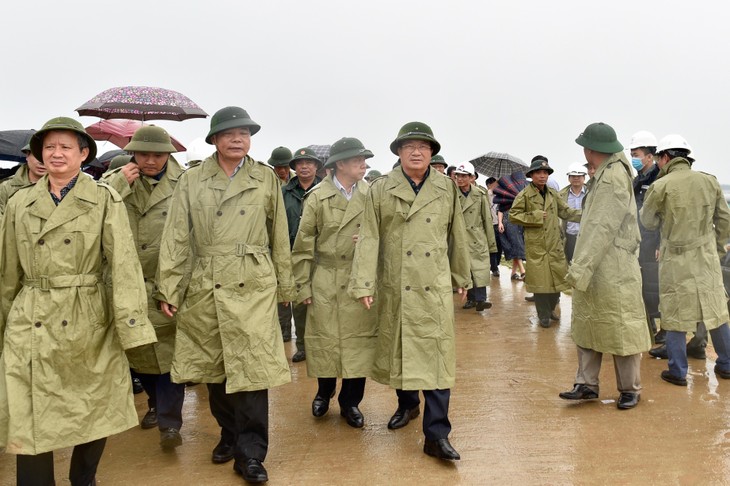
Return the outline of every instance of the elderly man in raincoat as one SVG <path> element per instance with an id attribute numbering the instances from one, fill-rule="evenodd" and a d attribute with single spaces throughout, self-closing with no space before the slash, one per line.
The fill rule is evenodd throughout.
<path id="1" fill-rule="evenodd" d="M 367 168 L 366 159 L 374 156 L 357 138 L 342 138 L 333 144 L 325 167 L 331 170 L 330 175 L 306 194 L 302 217 L 292 253 L 292 261 L 298 294 L 297 301 L 307 305 L 307 326 L 304 338 L 308 355 L 307 364 L 308 376 L 318 378 L 318 390 L 311 407 L 314 417 L 321 417 L 328 411 L 330 398 L 334 395 L 338 376 L 344 379 L 338 399 L 341 414 L 349 425 L 356 428 L 364 427 L 364 418 L 358 407 L 364 396 L 366 378 L 371 375 L 377 335 L 374 313 L 368 311 L 346 293 L 357 236 L 360 230 L 368 186 L 363 180 Z"/>
<path id="2" fill-rule="evenodd" d="M 212 452 L 213 463 L 223 463 L 235 458 L 234 469 L 250 482 L 264 482 L 269 478 L 263 464 L 268 448 L 268 389 L 291 381 L 277 315 L 277 302 L 289 302 L 295 297 L 285 210 L 278 179 L 270 167 L 249 157 L 251 138 L 260 128 L 241 107 L 225 107 L 214 114 L 206 142 L 216 145 L 216 153 L 181 175 L 172 198 L 162 237 L 157 281 L 162 310 L 171 318 L 177 311 L 177 331 L 171 374 L 174 382 L 203 382 L 208 384 L 211 411 L 221 428 L 221 439 Z M 189 267 L 189 258 L 192 262 L 192 273 L 185 292 L 180 289 Z"/>
<path id="3" fill-rule="evenodd" d="M 588 166 L 595 169 L 590 189 L 585 197 L 581 223 L 573 260 L 565 280 L 574 287 L 572 307 L 572 337 L 577 346 L 578 356 L 578 369 L 573 389 L 559 394 L 561 398 L 568 400 L 596 399 L 600 388 L 598 380 L 603 353 L 612 353 L 619 395 L 616 406 L 621 410 L 634 408 L 639 403 L 641 390 L 640 355 L 650 348 L 651 344 L 641 292 L 641 275 L 637 255 L 640 240 L 635 199 L 632 189 L 631 169 L 613 128 L 599 121 L 588 126 L 575 141 L 583 147 Z"/>
<path id="4" fill-rule="evenodd" d="M 448 416 L 450 390 L 455 380 L 455 338 L 452 288 L 456 287 L 463 303 L 471 281 L 468 242 L 457 189 L 451 180 L 429 169 L 430 158 L 440 150 L 440 145 L 427 125 L 420 122 L 410 122 L 403 126 L 390 146 L 391 151 L 401 159 L 401 166 L 373 182 L 367 199 L 360 236 L 356 247 L 349 293 L 370 309 L 374 304 L 379 332 L 373 374 L 374 379 L 395 388 L 398 396 L 398 407 L 387 426 L 392 429 L 402 428 L 419 414 L 418 390 L 423 390 L 425 401 L 423 425 L 425 453 L 442 459 L 459 459 L 459 455 L 450 444 L 448 438 L 451 426 Z"/>
<path id="5" fill-rule="evenodd" d="M 108 436 L 134 427 L 138 422 L 132 394 L 129 366 L 124 350 L 156 342 L 154 330 L 147 317 L 143 277 L 122 199 L 114 190 L 81 173 L 81 165 L 95 158 L 96 144 L 76 120 L 59 116 L 47 122 L 31 139 L 30 146 L 35 158 L 44 163 L 48 173 L 34 185 L 20 190 L 9 200 L 0 231 L 2 242 L 0 246 L 0 446 L 17 455 L 17 478 L 20 485 L 54 485 L 53 450 L 73 446 L 69 478 L 73 486 L 95 484 L 95 474 Z M 110 274 L 111 289 L 109 294 L 100 275 L 105 264 Z"/>
<path id="6" fill-rule="evenodd" d="M 136 373 L 148 396 L 148 410 L 141 423 L 143 429 L 158 427 L 160 434 L 160 444 L 163 449 L 170 450 L 182 444 L 181 430 L 185 385 L 171 382 L 170 370 L 175 339 L 175 319 L 167 316 L 159 310 L 154 295 L 157 288 L 156 277 L 162 232 L 175 186 L 183 170 L 170 154 L 176 151 L 167 132 L 163 128 L 155 126 L 141 126 L 124 149 L 133 154 L 131 161 L 123 166 L 104 175 L 104 180 L 117 190 L 124 200 L 143 273 L 147 292 L 148 314 L 154 327 L 158 340 L 156 344 L 133 349 L 127 352 L 131 367 Z"/>
<path id="7" fill-rule="evenodd" d="M 26 156 L 26 163 L 21 165 L 12 177 L 0 183 L 0 218 L 4 212 L 5 208 L 10 197 L 21 188 L 34 184 L 42 177 L 46 174 L 46 169 L 42 162 L 35 158 L 30 149 L 29 143 L 21 150 Z"/>
<path id="8" fill-rule="evenodd" d="M 668 135 L 658 142 L 656 158 L 659 171 L 657 178 L 646 193 L 640 215 L 642 224 L 649 230 L 660 229 L 661 238 L 660 247 L 659 272 L 661 327 L 666 330 L 666 347 L 669 360 L 668 369 L 661 372 L 661 379 L 679 386 L 687 386 L 686 375 L 688 371 L 686 333 L 695 331 L 698 322 L 703 322 L 709 332 L 718 358 L 714 369 L 716 374 L 723 379 L 730 379 L 730 332 L 727 300 L 720 263 L 726 253 L 725 245 L 730 238 L 730 211 L 719 184 L 713 176 L 692 170 L 688 158 L 691 152 L 689 144 L 679 135 Z"/>
<path id="9" fill-rule="evenodd" d="M 550 327 L 551 320 L 560 321 L 555 311 L 561 292 L 570 288 L 565 281 L 567 269 L 560 219 L 576 222 L 580 221 L 581 211 L 569 207 L 566 201 L 553 189 L 547 186 L 548 178 L 553 172 L 546 157 L 539 155 L 534 158 L 531 166 L 525 174 L 533 181 L 517 194 L 510 210 L 510 221 L 514 224 L 523 226 L 526 252 L 526 290 L 533 293 L 540 326 L 544 328 Z"/>

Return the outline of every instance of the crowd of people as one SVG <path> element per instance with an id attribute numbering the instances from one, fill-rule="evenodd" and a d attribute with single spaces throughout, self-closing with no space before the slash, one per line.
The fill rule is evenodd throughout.
<path id="1" fill-rule="evenodd" d="M 97 145 L 76 120 L 60 117 L 49 120 L 29 141 L 27 164 L 0 187 L 0 446 L 17 456 L 18 485 L 54 484 L 53 450 L 73 446 L 69 475 L 72 486 L 93 484 L 107 437 L 138 425 L 130 367 L 148 395 L 148 408 L 140 427 L 159 429 L 161 449 L 172 452 L 180 445 L 185 384 L 206 383 L 211 413 L 220 427 L 220 438 L 210 454 L 213 464 L 227 463 L 250 484 L 269 480 L 264 464 L 269 444 L 269 389 L 292 381 L 284 343 L 296 337 L 293 362 L 306 362 L 307 375 L 319 384 L 310 408 L 314 418 L 327 415 L 340 378 L 339 412 L 348 427 L 362 428 L 366 420 L 360 408 L 368 378 L 394 388 L 397 405 L 386 427 L 398 430 L 420 415 L 423 394 L 424 454 L 448 461 L 461 459 L 450 440 L 449 401 L 456 374 L 455 295 L 462 306 L 482 313 L 491 307 L 487 294 L 490 278 L 499 276 L 503 253 L 514 280 L 524 280 L 542 328 L 550 328 L 562 292 L 572 293 L 572 336 L 577 348 L 578 368 L 572 389 L 559 394 L 565 400 L 596 399 L 602 353 L 614 355 L 620 409 L 631 409 L 641 401 L 640 355 L 664 340 L 651 354 L 670 358 L 662 380 L 686 386 L 687 356 L 704 349 L 708 329 L 718 356 L 714 372 L 730 380 L 730 327 L 721 267 L 730 235 L 730 212 L 715 178 L 692 169 L 691 147 L 674 134 L 658 141 L 646 131 L 632 137 L 630 163 L 610 125 L 592 123 L 576 138 L 588 163 L 571 166 L 565 189 L 554 188 L 548 157 L 535 156 L 525 174 L 531 180 L 506 207 L 493 204 L 494 177 L 477 186 L 478 173 L 469 161 L 449 166 L 429 125 L 418 121 L 402 125 L 389 148 L 399 161 L 385 176 L 367 168 L 373 153 L 357 138 L 345 137 L 334 142 L 324 161 L 310 148 L 275 148 L 266 164 L 247 155 L 259 126 L 241 107 L 226 107 L 214 113 L 206 140 L 216 152 L 183 168 L 172 155 L 176 150 L 164 128 L 143 125 L 99 182 L 83 173 L 82 166 L 94 159 Z M 685 332 L 696 332 L 697 345 L 686 345 Z"/>

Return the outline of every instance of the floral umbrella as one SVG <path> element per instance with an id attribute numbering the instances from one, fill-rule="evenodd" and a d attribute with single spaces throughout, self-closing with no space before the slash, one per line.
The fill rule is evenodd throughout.
<path id="1" fill-rule="evenodd" d="M 187 97 L 178 92 L 162 88 L 138 86 L 125 86 L 112 88 L 102 92 L 75 110 L 82 116 L 95 116 L 106 119 L 115 118 L 142 120 L 164 119 L 181 121 L 192 118 L 204 118 L 209 115 Z"/>
<path id="2" fill-rule="evenodd" d="M 102 120 L 85 128 L 86 132 L 95 140 L 102 141 L 108 141 L 121 148 L 130 142 L 132 137 L 136 130 L 143 126 L 142 121 L 132 120 Z M 172 145 L 180 152 L 187 150 L 180 142 L 171 136 Z"/>

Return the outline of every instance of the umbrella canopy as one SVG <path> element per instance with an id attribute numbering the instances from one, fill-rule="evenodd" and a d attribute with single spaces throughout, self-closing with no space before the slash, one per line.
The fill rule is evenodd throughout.
<path id="1" fill-rule="evenodd" d="M 504 176 L 498 179 L 497 184 L 493 190 L 494 197 L 493 200 L 493 204 L 497 204 L 499 211 L 504 212 L 509 211 L 516 196 L 519 192 L 527 186 L 527 182 L 524 173 L 520 172 L 516 172 L 512 174 Z"/>
<path id="2" fill-rule="evenodd" d="M 306 148 L 312 149 L 317 157 L 325 164 L 328 158 L 329 158 L 331 145 L 311 145 Z"/>
<path id="3" fill-rule="evenodd" d="M 507 153 L 494 152 L 493 151 L 469 161 L 474 165 L 476 171 L 489 177 L 493 177 L 498 179 L 504 176 L 519 172 L 523 173 L 528 169 L 528 165 L 520 159 Z"/>
<path id="4" fill-rule="evenodd" d="M 133 120 L 102 120 L 85 128 L 87 132 L 94 140 L 103 141 L 108 141 L 123 149 L 130 141 L 133 135 L 143 124 L 141 121 Z M 187 150 L 182 144 L 173 137 L 171 137 L 172 145 L 180 152 Z"/>
<path id="5" fill-rule="evenodd" d="M 6 131 L 0 131 L 0 160 L 16 162 L 26 162 L 26 156 L 20 151 L 24 146 L 29 143 L 31 137 L 36 130 L 8 130 Z"/>
<path id="6" fill-rule="evenodd" d="M 191 118 L 204 118 L 209 115 L 187 97 L 178 92 L 162 88 L 138 86 L 125 86 L 112 88 L 102 92 L 76 109 L 80 116 L 95 116 L 106 119 L 115 118 L 141 120 L 164 119 L 181 121 Z"/>

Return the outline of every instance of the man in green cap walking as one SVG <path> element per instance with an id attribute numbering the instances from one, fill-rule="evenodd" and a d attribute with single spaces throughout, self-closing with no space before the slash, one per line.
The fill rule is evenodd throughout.
<path id="1" fill-rule="evenodd" d="M 162 237 L 158 275 L 158 299 L 165 314 L 171 318 L 177 311 L 177 332 L 171 373 L 174 382 L 207 383 L 211 410 L 221 428 L 221 439 L 211 455 L 213 463 L 223 463 L 235 458 L 234 469 L 250 482 L 265 482 L 269 478 L 263 464 L 268 448 L 268 389 L 291 381 L 277 317 L 277 302 L 289 302 L 295 298 L 285 211 L 278 179 L 269 166 L 248 157 L 252 137 L 260 128 L 241 107 L 225 107 L 214 114 L 206 142 L 215 144 L 215 153 L 181 175 L 172 198 Z M 191 267 L 187 288 L 181 288 Z"/>
<path id="2" fill-rule="evenodd" d="M 281 146 L 274 149 L 270 157 L 267 162 L 274 170 L 282 185 L 287 184 L 292 177 L 292 172 L 290 167 L 290 163 L 293 157 L 291 150 L 285 147 Z"/>
<path id="3" fill-rule="evenodd" d="M 175 318 L 166 316 L 158 307 L 154 295 L 158 286 L 156 280 L 162 232 L 174 190 L 183 169 L 171 155 L 177 149 L 172 145 L 170 136 L 163 128 L 155 126 L 142 126 L 134 134 L 130 142 L 123 149 L 133 155 L 129 162 L 118 169 L 105 173 L 104 180 L 116 190 L 124 200 L 139 258 L 143 271 L 147 293 L 147 311 L 156 332 L 158 343 L 133 349 L 127 352 L 131 367 L 135 372 L 148 396 L 148 411 L 140 424 L 143 429 L 158 427 L 160 433 L 160 445 L 165 450 L 171 450 L 182 444 L 181 429 L 185 384 L 171 382 L 170 374 L 176 330 Z"/>
<path id="4" fill-rule="evenodd" d="M 366 203 L 361 230 L 355 252 L 348 293 L 377 315 L 378 337 L 373 374 L 375 380 L 396 389 L 398 407 L 387 428 L 397 429 L 405 426 L 420 413 L 419 390 L 423 390 L 425 405 L 423 422 L 424 452 L 437 458 L 455 460 L 460 458 L 448 440 L 451 426 L 448 416 L 450 392 L 455 380 L 455 338 L 452 288 L 457 288 L 462 304 L 466 299 L 466 289 L 471 286 L 470 261 L 466 231 L 457 188 L 450 180 L 431 171 L 429 165 L 432 156 L 441 149 L 429 126 L 420 122 L 410 122 L 403 126 L 390 146 L 392 153 L 400 157 L 401 166 L 373 182 Z"/>
<path id="5" fill-rule="evenodd" d="M 578 369 L 573 389 L 559 394 L 561 398 L 568 400 L 598 399 L 598 380 L 603 352 L 613 354 L 619 397 L 616 404 L 619 409 L 631 409 L 639 403 L 641 389 L 640 356 L 650 348 L 651 344 L 642 297 L 641 276 L 637 255 L 640 239 L 630 165 L 612 127 L 603 123 L 593 123 L 584 130 L 575 141 L 583 147 L 588 165 L 596 170 L 591 187 L 585 197 L 580 229 L 573 258 L 566 280 L 574 289 L 572 297 L 572 337 L 577 346 L 578 358 Z"/>
<path id="6" fill-rule="evenodd" d="M 304 196 L 306 192 L 319 183 L 322 179 L 316 175 L 324 165 L 311 148 L 305 147 L 296 151 L 289 163 L 289 167 L 296 172 L 296 176 L 291 178 L 287 184 L 282 187 L 283 198 L 286 209 L 290 242 L 292 248 L 297 234 L 302 214 Z M 290 309 L 295 323 L 297 352 L 292 357 L 292 362 L 300 362 L 306 360 L 305 342 L 304 338 L 306 325 L 307 308 L 304 304 L 292 305 Z M 291 336 L 290 323 L 284 335 Z M 287 317 L 284 313 L 281 323 Z M 291 316 L 286 322 L 291 322 Z"/>
<path id="7" fill-rule="evenodd" d="M 26 156 L 26 163 L 20 166 L 13 176 L 4 181 L 0 185 L 0 218 L 4 212 L 8 199 L 20 189 L 27 186 L 35 184 L 47 172 L 45 166 L 33 155 L 29 143 L 21 150 Z"/>
<path id="8" fill-rule="evenodd" d="M 446 169 L 448 165 L 442 155 L 438 154 L 432 157 L 430 162 L 430 166 L 440 173 L 446 175 Z"/>

